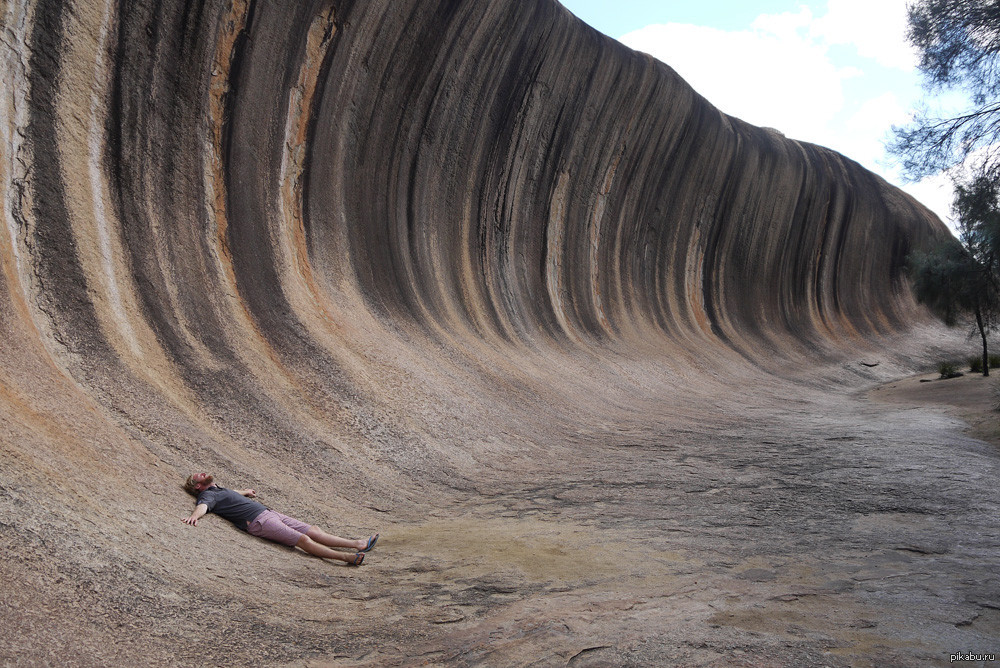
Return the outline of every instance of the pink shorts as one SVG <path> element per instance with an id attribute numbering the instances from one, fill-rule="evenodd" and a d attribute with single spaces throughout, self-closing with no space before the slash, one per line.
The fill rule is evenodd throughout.
<path id="1" fill-rule="evenodd" d="M 295 546 L 304 534 L 310 530 L 311 526 L 300 521 L 272 510 L 265 510 L 247 526 L 247 532 L 255 536 L 265 538 L 289 546 Z"/>

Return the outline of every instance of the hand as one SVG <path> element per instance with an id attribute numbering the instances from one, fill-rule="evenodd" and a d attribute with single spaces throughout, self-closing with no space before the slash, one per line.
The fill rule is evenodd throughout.
<path id="1" fill-rule="evenodd" d="M 187 524 L 194 526 L 198 526 L 198 517 L 193 515 L 186 518 L 183 518 L 182 521 Z"/>
<path id="2" fill-rule="evenodd" d="M 254 489 L 246 489 L 248 490 L 244 490 L 244 495 L 249 498 L 254 498 L 256 497 L 256 493 Z"/>

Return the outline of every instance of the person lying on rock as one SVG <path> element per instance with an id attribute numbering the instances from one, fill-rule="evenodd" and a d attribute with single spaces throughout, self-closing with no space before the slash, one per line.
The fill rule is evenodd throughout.
<path id="1" fill-rule="evenodd" d="M 252 499 L 256 497 L 254 489 L 232 490 L 215 485 L 213 476 L 206 473 L 196 473 L 189 476 L 184 485 L 185 490 L 197 498 L 197 504 L 193 513 L 181 521 L 196 527 L 198 520 L 208 512 L 212 512 L 232 522 L 236 527 L 253 535 L 289 546 L 295 546 L 314 556 L 342 561 L 357 566 L 363 563 L 365 556 L 375 545 L 379 537 L 377 533 L 367 539 L 350 540 L 329 534 L 320 529 L 272 510 Z M 354 548 L 356 553 L 342 552 L 329 548 Z"/>

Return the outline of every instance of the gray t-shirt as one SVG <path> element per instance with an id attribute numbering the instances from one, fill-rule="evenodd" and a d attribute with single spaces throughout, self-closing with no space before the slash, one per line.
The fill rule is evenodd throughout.
<path id="1" fill-rule="evenodd" d="M 204 504 L 208 507 L 208 511 L 216 514 L 231 522 L 240 529 L 246 531 L 247 525 L 259 516 L 267 507 L 260 503 L 243 496 L 235 491 L 217 486 L 213 486 L 197 494 L 197 504 Z"/>

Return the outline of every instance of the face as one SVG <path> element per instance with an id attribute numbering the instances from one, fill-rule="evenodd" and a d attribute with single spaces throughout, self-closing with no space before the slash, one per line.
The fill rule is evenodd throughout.
<path id="1" fill-rule="evenodd" d="M 210 487 L 214 482 L 214 477 L 207 473 L 196 473 L 192 475 L 192 482 L 194 483 L 196 491 L 202 491 Z"/>

